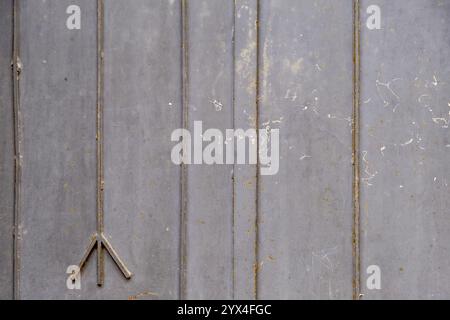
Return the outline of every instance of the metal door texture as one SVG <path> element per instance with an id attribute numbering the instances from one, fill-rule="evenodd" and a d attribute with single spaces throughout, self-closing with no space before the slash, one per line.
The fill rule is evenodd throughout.
<path id="1" fill-rule="evenodd" d="M 0 299 L 425 299 L 450 298 L 450 163 L 450 1 L 444 0 L 82 0 L 0 0 Z M 261 175 L 262 164 L 174 164 L 170 157 L 175 143 L 170 138 L 175 129 L 195 130 L 196 121 L 202 121 L 203 128 L 279 130 L 279 167 L 275 175 Z M 70 288 L 70 266 L 81 267 L 81 288 Z"/>

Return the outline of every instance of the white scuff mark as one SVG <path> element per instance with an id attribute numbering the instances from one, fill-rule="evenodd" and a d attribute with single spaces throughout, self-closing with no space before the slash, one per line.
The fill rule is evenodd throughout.
<path id="1" fill-rule="evenodd" d="M 303 154 L 305 155 L 302 155 L 299 159 L 300 161 L 304 161 L 302 160 L 309 158 L 313 158 L 309 155 Z"/>
<path id="2" fill-rule="evenodd" d="M 380 153 L 381 153 L 383 157 L 384 155 L 384 151 L 386 148 L 386 146 L 382 146 L 380 149 Z"/>
<path id="3" fill-rule="evenodd" d="M 438 85 L 438 81 L 435 75 L 433 75 L 433 80 L 432 84 L 433 86 L 437 86 Z"/>
<path id="4" fill-rule="evenodd" d="M 295 91 L 291 92 L 291 89 L 287 89 L 284 99 L 286 99 L 292 101 L 296 101 L 296 100 L 298 96 L 297 97 L 297 92 Z"/>
<path id="5" fill-rule="evenodd" d="M 433 87 L 437 87 L 438 85 L 445 84 L 445 82 L 439 80 L 435 74 L 434 74 L 431 81 L 429 80 L 425 80 L 425 88 L 429 88 L 433 86 Z"/>
<path id="6" fill-rule="evenodd" d="M 256 121 L 255 117 L 251 116 L 246 110 L 245 108 L 243 111 L 244 115 L 246 115 L 248 119 L 249 123 L 250 126 L 252 127 L 256 127 Z"/>
<path id="7" fill-rule="evenodd" d="M 319 72 L 320 71 L 322 70 L 319 64 L 317 63 L 316 62 L 315 66 Z"/>
<path id="8" fill-rule="evenodd" d="M 278 124 L 282 122 L 284 118 L 285 117 L 280 117 L 280 118 L 276 120 L 272 120 L 272 124 L 278 123 Z"/>
<path id="9" fill-rule="evenodd" d="M 313 258 L 318 258 L 319 263 L 326 267 L 327 269 L 332 270 L 334 269 L 334 265 L 331 259 L 330 260 L 330 255 L 335 255 L 337 252 L 338 247 L 336 246 L 329 249 L 324 249 L 317 252 L 313 251 L 312 254 Z"/>
<path id="10" fill-rule="evenodd" d="M 423 107 L 428 109 L 428 110 L 431 114 L 432 118 L 431 119 L 434 123 L 441 126 L 441 128 L 448 128 L 450 123 L 450 111 L 449 114 L 449 118 L 442 117 L 436 116 L 432 108 L 431 107 L 430 101 L 426 102 L 425 100 L 424 102 L 424 98 L 431 98 L 430 95 L 424 94 L 422 94 L 418 99 L 418 101 Z M 448 103 L 448 104 L 450 108 L 450 103 Z"/>
<path id="11" fill-rule="evenodd" d="M 370 102 L 371 100 L 371 98 L 366 99 L 368 100 L 363 101 L 363 104 L 366 104 Z"/>
<path id="12" fill-rule="evenodd" d="M 214 106 L 216 111 L 221 111 L 223 108 L 223 104 L 219 101 L 215 99 L 214 100 L 210 100 L 210 104 L 211 102 Z"/>
<path id="13" fill-rule="evenodd" d="M 432 121 L 435 123 L 439 125 L 441 125 L 442 128 L 448 128 L 448 123 L 449 125 L 448 119 L 441 117 L 434 117 L 433 116 Z"/>
<path id="14" fill-rule="evenodd" d="M 174 103 L 170 102 L 168 104 L 169 107 L 173 106 L 173 104 Z"/>
<path id="15" fill-rule="evenodd" d="M 364 165 L 364 172 L 366 175 L 367 176 L 360 179 L 368 186 L 372 186 L 371 180 L 379 173 L 376 171 L 372 173 L 370 170 L 369 163 L 366 157 L 367 157 L 368 152 L 366 151 L 362 151 L 362 158 Z"/>
<path id="16" fill-rule="evenodd" d="M 397 101 L 393 107 L 393 112 L 395 112 L 397 108 L 400 103 L 400 98 L 396 92 L 392 89 L 391 85 L 396 81 L 398 81 L 402 79 L 400 78 L 395 78 L 387 82 L 381 82 L 377 78 L 375 82 L 377 90 L 377 93 L 379 97 L 383 102 L 384 103 L 384 107 L 386 107 L 391 104 L 382 96 L 382 95 L 380 91 L 380 87 L 385 87 L 388 91 L 388 92 L 394 96 Z"/>
<path id="17" fill-rule="evenodd" d="M 402 189 L 405 187 L 403 185 L 399 185 L 399 188 Z"/>
<path id="18" fill-rule="evenodd" d="M 426 98 L 429 99 L 431 98 L 430 95 L 426 94 L 422 94 L 422 95 L 418 97 L 418 101 L 421 105 L 422 103 L 422 107 L 427 108 L 431 113 L 432 111 L 432 109 L 430 107 L 430 101 L 427 102 L 423 100 Z"/>
<path id="19" fill-rule="evenodd" d="M 433 181 L 434 179 L 434 183 L 435 181 L 436 183 L 437 177 L 434 177 Z"/>
<path id="20" fill-rule="evenodd" d="M 352 121 L 351 117 L 346 117 L 344 118 L 330 114 L 329 114 L 326 116 L 330 119 L 334 119 L 342 121 L 346 121 L 349 122 L 349 126 L 351 126 Z"/>
<path id="21" fill-rule="evenodd" d="M 270 123 L 271 124 L 281 124 L 284 118 L 285 117 L 280 117 L 279 119 L 271 120 L 265 121 L 267 122 L 262 123 L 262 126 L 266 126 L 264 127 L 269 128 L 268 130 L 270 130 Z M 269 134 L 269 131 L 268 132 Z"/>
<path id="22" fill-rule="evenodd" d="M 412 143 L 414 140 L 412 137 L 411 139 L 401 144 L 401 146 L 406 146 Z"/>
<path id="23" fill-rule="evenodd" d="M 245 5 L 241 5 L 239 9 L 237 11 L 237 18 L 241 18 L 241 11 L 244 10 L 249 11 L 249 6 Z"/>

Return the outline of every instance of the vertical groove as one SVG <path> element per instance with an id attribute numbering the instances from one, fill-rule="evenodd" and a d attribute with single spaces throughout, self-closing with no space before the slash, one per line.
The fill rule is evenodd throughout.
<path id="1" fill-rule="evenodd" d="M 235 287 L 236 277 L 236 263 L 235 240 L 235 216 L 236 212 L 235 207 L 235 172 L 236 166 L 233 160 L 232 186 L 232 299 L 235 299 L 236 294 L 235 293 L 236 285 Z M 231 88 L 232 92 L 232 126 L 234 131 L 236 125 L 235 118 L 235 82 L 236 76 L 235 78 L 236 67 L 235 63 L 236 51 L 235 41 L 236 33 L 236 0 L 233 0 L 233 6 L 232 29 L 233 27 L 232 34 L 232 78 Z"/>
<path id="2" fill-rule="evenodd" d="M 13 250 L 14 254 L 13 265 L 13 296 L 16 300 L 20 299 L 20 241 L 21 237 L 20 222 L 20 207 L 22 159 L 21 150 L 21 130 L 20 107 L 20 76 L 21 68 L 19 56 L 20 52 L 19 13 L 19 0 L 14 0 L 13 7 L 13 59 L 12 63 L 13 69 L 12 77 L 13 83 L 13 106 L 14 128 L 14 197 L 14 227 L 13 234 L 14 238 L 13 243 Z"/>
<path id="3" fill-rule="evenodd" d="M 256 83 L 255 89 L 256 93 L 255 95 L 256 109 L 256 115 L 255 119 L 257 135 L 256 134 L 257 153 L 256 176 L 256 187 L 255 206 L 256 210 L 255 219 L 255 251 L 254 274 L 254 299 L 257 300 L 258 298 L 258 288 L 259 276 L 258 272 L 259 266 L 259 216 L 260 206 L 259 202 L 260 188 L 260 164 L 259 155 L 260 149 L 259 142 L 259 119 L 260 111 L 259 113 L 260 103 L 260 73 L 259 69 L 260 65 L 260 2 L 261 1 L 257 0 L 256 7 L 256 77 L 255 75 Z"/>
<path id="4" fill-rule="evenodd" d="M 179 257 L 180 261 L 179 276 L 179 299 L 186 299 L 187 292 L 186 266 L 187 262 L 186 243 L 186 238 L 187 228 L 186 223 L 187 201 L 187 171 L 186 164 L 182 163 L 181 166 L 180 193 L 180 230 Z M 181 0 L 181 80 L 181 85 L 182 124 L 182 128 L 188 129 L 188 49 L 188 13 L 187 0 Z"/>
<path id="5" fill-rule="evenodd" d="M 352 238 L 353 260 L 353 299 L 359 299 L 360 293 L 360 183 L 359 178 L 360 162 L 359 158 L 360 140 L 360 109 L 359 111 L 360 103 L 360 4 L 359 0 L 353 0 L 353 108 L 352 131 L 352 151 L 353 173 L 353 191 L 352 195 L 353 201 L 353 227 Z"/>

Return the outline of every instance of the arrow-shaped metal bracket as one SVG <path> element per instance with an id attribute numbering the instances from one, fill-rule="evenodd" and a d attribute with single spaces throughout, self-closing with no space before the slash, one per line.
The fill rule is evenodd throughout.
<path id="1" fill-rule="evenodd" d="M 104 256 L 103 247 L 107 251 L 119 268 L 126 279 L 131 279 L 132 274 L 125 265 L 103 233 L 96 233 L 91 236 L 91 241 L 88 246 L 84 255 L 79 264 L 80 273 L 85 265 L 90 255 L 95 248 L 97 249 L 97 285 L 102 286 L 104 282 Z"/>
<path id="2" fill-rule="evenodd" d="M 97 133 L 96 137 L 97 143 L 97 211 L 97 231 L 91 236 L 91 240 L 84 255 L 79 264 L 79 272 L 81 272 L 93 250 L 97 248 L 97 284 L 101 287 L 104 283 L 104 255 L 103 248 L 107 251 L 119 268 L 126 279 L 131 278 L 132 274 L 125 265 L 107 239 L 104 233 L 104 226 L 103 193 L 104 189 L 103 146 L 103 98 L 104 76 L 104 39 L 103 35 L 104 31 L 104 0 L 97 0 L 97 118 L 96 125 Z"/>

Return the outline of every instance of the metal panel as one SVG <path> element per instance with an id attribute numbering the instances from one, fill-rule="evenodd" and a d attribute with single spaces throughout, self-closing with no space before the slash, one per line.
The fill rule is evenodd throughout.
<path id="1" fill-rule="evenodd" d="M 14 215 L 14 141 L 12 83 L 12 69 L 11 67 L 12 55 L 13 32 L 12 7 L 13 0 L 0 1 L 0 38 L 0 299 L 13 299 L 13 237 Z"/>
<path id="2" fill-rule="evenodd" d="M 223 299 L 232 298 L 233 268 L 232 250 L 233 242 L 233 204 L 232 200 L 233 184 L 233 165 L 192 165 L 187 167 L 187 190 L 186 235 L 185 252 L 186 256 L 185 297 L 191 299 Z M 233 87 L 233 34 L 234 8 L 232 1 L 218 1 L 194 0 L 188 2 L 187 10 L 188 50 L 188 113 L 187 126 L 193 134 L 194 121 L 203 121 L 203 129 L 216 128 L 224 132 L 228 128 L 233 128 L 233 101 L 232 97 Z"/>
<path id="3" fill-rule="evenodd" d="M 450 277 L 448 271 L 450 260 L 450 221 L 448 217 L 450 172 L 449 159 L 450 136 L 448 130 L 450 103 L 450 59 L 448 53 L 450 49 L 450 3 L 446 1 L 383 1 L 362 1 L 362 51 L 361 55 L 362 67 L 362 114 L 362 149 L 361 174 L 362 182 L 361 205 L 362 272 L 365 277 L 368 265 L 378 265 L 381 270 L 381 290 L 368 290 L 363 282 L 364 298 L 371 299 L 423 299 L 450 298 Z M 366 29 L 366 8 L 373 3 L 381 8 L 381 30 Z"/>
<path id="4" fill-rule="evenodd" d="M 0 1 L 0 47 L 0 289 L 0 299 L 17 298 L 100 299 L 254 299 L 349 299 L 362 288 L 362 299 L 450 298 L 448 197 L 450 137 L 447 130 L 450 122 L 450 58 L 450 3 L 440 0 L 361 1 L 361 55 L 353 42 L 352 1 L 302 0 L 133 0 L 104 0 L 104 10 L 97 11 L 97 0 L 76 0 L 81 10 L 81 30 L 66 28 L 68 0 L 18 1 L 20 22 L 15 33 L 20 52 L 20 81 L 12 84 L 13 0 Z M 208 129 L 280 129 L 280 166 L 277 175 L 257 175 L 264 165 L 174 165 L 171 160 L 171 132 L 182 127 L 189 129 L 194 139 L 194 121 L 203 121 L 203 132 Z M 78 263 L 96 227 L 96 215 L 104 212 L 105 236 L 134 275 L 130 280 L 125 279 L 110 256 L 106 254 L 104 286 L 97 286 L 95 252 L 91 254 L 82 273 L 81 291 L 66 289 L 67 267 Z M 366 269 L 373 264 L 381 268 L 381 290 L 368 290 Z M 368 5 L 381 7 L 381 30 L 369 30 L 366 26 Z M 351 79 L 361 60 L 360 132 L 356 131 L 358 114 L 352 112 L 353 99 L 358 99 L 358 77 Z M 353 152 L 355 169 L 360 169 L 360 199 L 352 164 Z M 353 230 L 353 214 L 358 218 L 358 199 L 361 205 L 359 229 Z M 14 117 L 13 90 L 21 91 L 15 107 L 21 118 Z M 13 154 L 19 151 L 23 171 L 16 170 Z M 14 248 L 12 235 L 15 222 L 17 226 L 18 247 Z M 20 282 L 14 289 L 15 275 Z M 361 257 L 361 275 L 357 266 Z"/>
<path id="5" fill-rule="evenodd" d="M 234 175 L 233 206 L 234 210 L 233 221 L 233 290 L 235 299 L 254 299 L 256 292 L 256 277 L 255 270 L 257 243 L 256 235 L 257 195 L 257 170 L 256 165 L 248 165 L 235 164 L 234 169 Z M 234 50 L 234 127 L 243 129 L 256 128 L 257 112 L 256 104 L 257 68 L 257 22 L 258 9 L 256 0 L 235 1 Z"/>
<path id="6" fill-rule="evenodd" d="M 105 232 L 109 235 L 120 256 L 134 274 L 131 280 L 125 280 L 114 264 L 110 264 L 105 281 L 107 285 L 102 296 L 117 298 L 147 298 L 174 299 L 178 298 L 180 190 L 180 167 L 173 164 L 170 157 L 172 145 L 170 141 L 171 132 L 181 126 L 181 70 L 180 66 L 181 22 L 180 2 L 161 0 L 156 1 L 136 0 L 129 2 L 118 0 L 105 1 L 105 101 L 104 105 L 105 173 Z"/>
<path id="7" fill-rule="evenodd" d="M 261 1 L 260 25 L 259 104 L 259 127 L 280 128 L 280 167 L 277 175 L 260 176 L 258 231 L 259 246 L 258 281 L 258 298 L 266 299 L 309 298 L 332 299 L 350 299 L 352 295 L 352 167 L 351 159 L 352 149 L 351 129 L 352 98 L 352 2 L 292 0 L 288 1 Z"/>
<path id="8" fill-rule="evenodd" d="M 81 294 L 76 290 L 70 291 L 66 289 L 67 267 L 71 264 L 76 265 L 95 226 L 96 162 L 95 148 L 96 86 L 96 2 L 88 0 L 78 0 L 82 13 L 81 30 L 68 30 L 66 26 L 66 9 L 73 1 L 50 0 L 46 1 L 20 1 L 20 16 L 21 58 L 23 65 L 20 83 L 20 97 L 23 122 L 23 169 L 21 182 L 20 225 L 20 297 L 24 299 L 37 298 L 75 298 L 98 289 L 95 282 L 83 282 Z M 90 264 L 87 271 L 94 269 L 94 264 Z"/>

